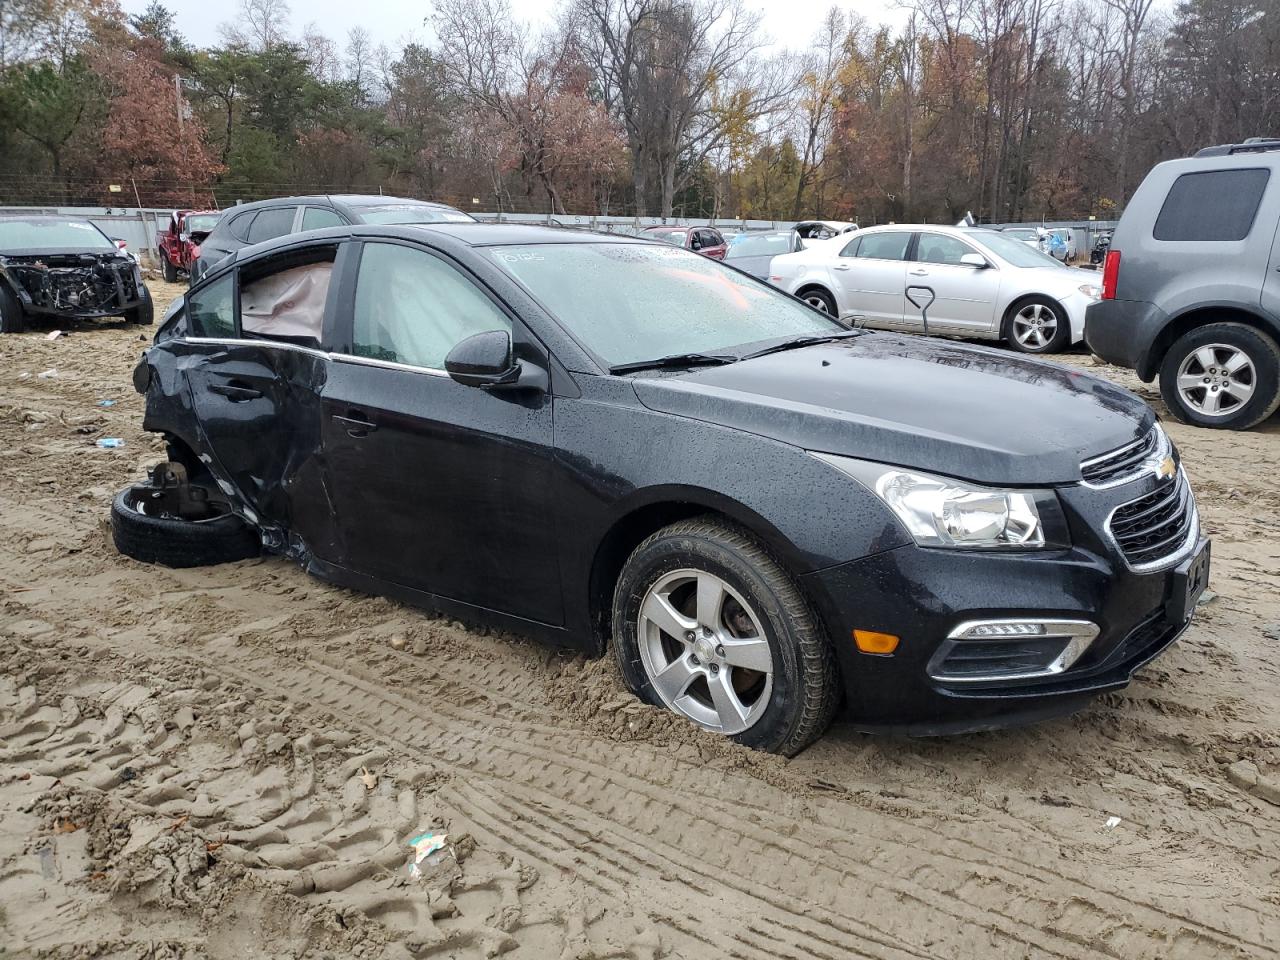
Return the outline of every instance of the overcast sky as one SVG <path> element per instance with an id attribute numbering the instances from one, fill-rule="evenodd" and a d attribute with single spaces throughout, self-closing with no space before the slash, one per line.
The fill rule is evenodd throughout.
<path id="1" fill-rule="evenodd" d="M 294 34 L 313 21 L 326 34 L 338 41 L 354 26 L 363 26 L 377 42 L 396 47 L 411 39 L 430 41 L 431 32 L 424 22 L 432 9 L 426 0 L 291 0 Z M 826 10 L 833 5 L 856 12 L 872 24 L 901 22 L 903 12 L 890 0 L 758 0 L 748 3 L 763 12 L 763 26 L 779 48 L 798 48 L 809 42 Z M 179 31 L 195 46 L 208 46 L 219 42 L 218 24 L 234 19 L 239 0 L 163 0 L 176 14 Z M 519 18 L 534 23 L 549 21 L 560 0 L 511 0 Z M 147 6 L 147 0 L 122 0 L 127 13 L 138 13 Z"/>

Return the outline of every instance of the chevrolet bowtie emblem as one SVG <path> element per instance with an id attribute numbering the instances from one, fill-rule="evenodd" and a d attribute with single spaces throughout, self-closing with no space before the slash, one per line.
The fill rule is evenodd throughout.
<path id="1" fill-rule="evenodd" d="M 1173 476 L 1176 471 L 1176 466 L 1172 457 L 1166 457 L 1156 465 L 1155 470 L 1157 477 L 1162 479 Z"/>

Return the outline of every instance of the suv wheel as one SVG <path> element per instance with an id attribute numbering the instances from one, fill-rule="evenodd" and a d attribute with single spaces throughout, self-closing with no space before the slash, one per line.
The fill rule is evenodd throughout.
<path id="1" fill-rule="evenodd" d="M 837 669 L 827 636 L 797 585 L 767 549 L 746 532 L 711 518 L 677 522 L 648 537 L 630 556 L 618 580 L 613 601 L 614 648 L 625 682 L 643 701 L 666 708 L 708 730 L 724 734 L 747 746 L 792 756 L 819 736 L 829 724 L 838 702 Z"/>
<path id="2" fill-rule="evenodd" d="M 1040 354 L 1060 352 L 1069 346 L 1071 334 L 1069 321 L 1062 307 L 1054 301 L 1045 297 L 1030 297 L 1015 302 L 1006 313 L 1004 336 L 1009 345 L 1022 352 Z"/>
<path id="3" fill-rule="evenodd" d="M 149 290 L 144 284 L 140 290 L 140 297 L 138 305 L 125 313 L 125 319 L 130 323 L 141 325 L 152 325 L 154 320 L 154 304 Z"/>
<path id="4" fill-rule="evenodd" d="M 161 254 L 162 275 L 165 282 L 172 283 L 176 282 L 178 277 L 178 272 L 176 266 L 163 254 Z"/>
<path id="5" fill-rule="evenodd" d="M 1227 429 L 1248 429 L 1266 419 L 1280 407 L 1280 348 L 1271 337 L 1244 324 L 1224 322 L 1196 328 L 1177 340 L 1164 357 L 1160 371 L 1160 388 L 1165 403 L 1179 420 L 1198 426 Z"/>

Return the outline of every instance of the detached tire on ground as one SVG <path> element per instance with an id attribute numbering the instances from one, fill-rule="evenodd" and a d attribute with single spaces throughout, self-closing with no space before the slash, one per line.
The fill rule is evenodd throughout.
<path id="1" fill-rule="evenodd" d="M 709 730 L 722 733 L 747 746 L 791 756 L 820 736 L 832 720 L 839 701 L 838 670 L 826 633 L 795 581 L 766 547 L 745 530 L 717 518 L 707 517 L 678 522 L 657 531 L 636 548 L 622 569 L 613 598 L 613 646 L 626 684 L 645 702 L 666 708 Z"/>
<path id="2" fill-rule="evenodd" d="M 114 499 L 111 511 L 111 527 L 114 544 L 120 553 L 142 562 L 178 568 L 212 565 L 252 558 L 261 552 L 260 540 L 255 530 L 238 517 L 222 508 L 207 519 L 189 520 L 160 515 L 153 516 L 145 514 L 145 485 L 133 485 L 122 490 Z"/>
<path id="3" fill-rule="evenodd" d="M 0 333 L 20 333 L 25 331 L 25 313 L 19 298 L 0 280 Z"/>
<path id="4" fill-rule="evenodd" d="M 1166 353 L 1160 368 L 1160 386 L 1162 397 L 1172 413 L 1182 422 L 1202 427 L 1243 430 L 1251 428 L 1271 416 L 1280 406 L 1280 350 L 1274 338 L 1242 323 L 1222 322 L 1195 328 L 1178 339 Z"/>
<path id="5" fill-rule="evenodd" d="M 130 323 L 141 325 L 152 325 L 154 321 L 154 304 L 149 290 L 144 284 L 141 288 L 141 296 L 139 304 L 124 314 L 126 320 Z"/>

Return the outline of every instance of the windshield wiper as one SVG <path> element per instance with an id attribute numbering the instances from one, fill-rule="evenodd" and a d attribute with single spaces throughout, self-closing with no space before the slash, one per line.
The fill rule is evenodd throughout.
<path id="1" fill-rule="evenodd" d="M 609 367 L 610 373 L 617 374 L 650 369 L 679 368 L 708 365 L 721 365 L 735 362 L 741 358 L 730 354 L 708 354 L 694 353 L 675 354 L 653 359 L 628 362 Z"/>
<path id="2" fill-rule="evenodd" d="M 860 330 L 848 330 L 837 333 L 812 336 L 800 337 L 765 347 L 742 356 L 741 359 L 745 360 L 796 348 L 823 343 L 846 339 L 862 335 L 864 331 Z"/>

